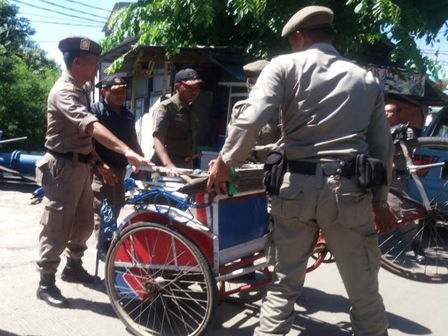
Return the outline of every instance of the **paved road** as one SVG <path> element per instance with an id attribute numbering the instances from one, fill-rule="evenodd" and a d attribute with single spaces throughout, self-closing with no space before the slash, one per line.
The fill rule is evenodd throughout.
<path id="1" fill-rule="evenodd" d="M 63 310 L 52 308 L 34 297 L 39 277 L 33 264 L 37 254 L 37 241 L 40 230 L 39 219 L 43 205 L 29 205 L 29 190 L 15 190 L 0 184 L 0 281 L 1 285 L 0 306 L 0 336 L 18 335 L 37 336 L 129 336 L 120 320 L 115 316 L 103 287 L 94 288 L 65 283 L 58 279 L 58 285 L 70 301 L 71 309 Z M 448 335 L 448 285 L 423 284 L 405 280 L 381 270 L 380 275 L 381 289 L 388 312 L 390 323 L 390 336 L 409 335 L 429 335 L 444 336 Z M 349 336 L 349 303 L 335 265 L 324 265 L 307 277 L 304 290 L 296 305 L 297 316 L 292 330 L 287 336 Z M 252 305 L 236 305 L 225 303 L 220 305 L 212 325 L 207 335 L 220 336 L 228 335 L 237 336 L 250 336 L 257 323 L 260 301 Z M 94 270 L 94 249 L 95 241 L 91 238 L 84 265 L 90 270 Z"/>

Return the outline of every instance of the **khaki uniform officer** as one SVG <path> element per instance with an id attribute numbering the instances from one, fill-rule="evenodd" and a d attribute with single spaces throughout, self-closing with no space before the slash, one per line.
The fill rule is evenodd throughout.
<path id="1" fill-rule="evenodd" d="M 66 250 L 67 263 L 62 273 L 62 279 L 69 282 L 92 283 L 94 279 L 82 266 L 81 260 L 87 247 L 86 242 L 93 231 L 93 196 L 90 182 L 90 162 L 99 158 L 93 151 L 93 137 L 107 147 L 125 156 L 133 166 L 150 164 L 142 158 L 100 124 L 95 116 L 90 112 L 88 96 L 81 86 L 93 79 L 98 69 L 98 56 L 101 52 L 101 47 L 92 40 L 82 37 L 69 37 L 59 42 L 59 48 L 63 53 L 67 69 L 54 85 L 50 92 L 48 99 L 47 127 L 45 148 L 46 152 L 42 160 L 37 163 L 36 176 L 38 183 L 42 185 L 45 194 L 44 203 L 44 210 L 40 221 L 43 226 L 39 239 L 39 257 L 37 261 L 37 268 L 40 273 L 40 281 L 36 296 L 50 305 L 63 308 L 69 305 L 55 284 L 55 276 L 60 260 L 60 255 Z"/>
<path id="2" fill-rule="evenodd" d="M 280 111 L 279 114 L 270 119 L 263 127 L 257 137 L 256 141 L 256 145 L 263 146 L 276 143 L 281 138 L 281 129 L 279 117 L 280 117 Z M 262 71 L 269 63 L 267 60 L 260 60 L 248 64 L 243 67 L 244 72 L 247 77 L 247 81 L 246 82 L 249 93 L 257 81 Z M 243 100 L 236 103 L 233 108 L 229 126 L 234 124 L 236 119 L 244 112 L 246 105 L 246 100 Z M 259 151 L 256 153 L 258 162 L 265 162 L 267 151 Z"/>
<path id="3" fill-rule="evenodd" d="M 155 153 L 152 160 L 156 165 L 162 165 L 168 168 L 193 168 L 192 158 L 195 152 L 195 140 L 198 129 L 198 120 L 195 112 L 191 105 L 199 95 L 200 85 L 203 81 L 198 76 L 195 70 L 187 68 L 178 72 L 175 77 L 175 86 L 176 94 L 172 97 L 162 102 L 155 112 L 155 129 L 153 133 Z"/>
<path id="4" fill-rule="evenodd" d="M 211 167 L 208 188 L 225 189 L 220 182 L 228 180 L 229 164 L 237 165 L 243 162 L 259 131 L 281 106 L 282 116 L 282 145 L 288 159 L 288 171 L 284 176 L 279 195 L 272 200 L 272 215 L 274 219 L 274 277 L 261 307 L 260 322 L 254 333 L 259 336 L 282 335 L 289 333 L 295 317 L 294 304 L 303 287 L 307 263 L 321 230 L 335 259 L 352 305 L 350 315 L 354 334 L 358 336 L 386 336 L 388 324 L 382 299 L 378 291 L 378 272 L 380 265 L 380 252 L 372 212 L 379 230 L 392 229 L 396 220 L 387 208 L 387 186 L 370 190 L 361 189 L 356 184 L 352 172 L 340 170 L 340 161 L 351 160 L 356 154 L 367 154 L 386 162 L 390 173 L 393 147 L 384 112 L 383 93 L 373 75 L 340 56 L 331 44 L 333 37 L 332 22 L 334 13 L 327 7 L 309 6 L 296 13 L 284 27 L 282 35 L 288 37 L 294 53 L 276 58 L 264 69 L 247 102 L 247 112 L 237 119 L 215 164 Z"/>

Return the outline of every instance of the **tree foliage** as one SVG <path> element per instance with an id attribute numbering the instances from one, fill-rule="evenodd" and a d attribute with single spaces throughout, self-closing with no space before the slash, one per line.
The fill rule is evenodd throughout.
<path id="1" fill-rule="evenodd" d="M 46 104 L 49 91 L 60 74 L 59 66 L 52 60 L 48 59 L 45 52 L 34 44 L 29 37 L 35 32 L 30 26 L 28 20 L 17 17 L 17 7 L 8 5 L 6 1 L 0 0 L 0 79 L 0 128 L 3 132 L 3 138 L 11 138 L 25 136 L 29 137 L 26 142 L 14 143 L 15 148 L 34 150 L 43 148 L 46 126 Z"/>
<path id="2" fill-rule="evenodd" d="M 443 1 L 398 0 L 244 0 L 140 0 L 115 13 L 109 23 L 112 34 L 103 41 L 103 46 L 107 51 L 129 37 L 139 36 L 138 45 L 166 45 L 169 56 L 178 52 L 180 47 L 191 46 L 226 46 L 232 49 L 243 48 L 246 54 L 258 58 L 272 57 L 281 53 L 289 52 L 285 41 L 280 38 L 282 27 L 297 10 L 309 5 L 321 5 L 331 7 L 335 13 L 335 25 L 336 35 L 335 44 L 343 54 L 362 62 L 363 57 L 374 43 L 390 39 L 397 45 L 389 56 L 391 60 L 405 62 L 409 68 L 415 67 L 423 73 L 432 66 L 430 60 L 419 53 L 414 38 L 425 38 L 428 44 L 435 42 L 440 38 L 437 34 L 444 25 L 448 16 L 448 5 Z M 114 64 L 113 69 L 119 68 L 120 60 Z M 446 33 L 442 38 L 448 39 Z"/>

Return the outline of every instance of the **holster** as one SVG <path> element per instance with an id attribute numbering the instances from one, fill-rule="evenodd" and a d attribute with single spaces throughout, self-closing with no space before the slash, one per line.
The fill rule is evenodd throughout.
<path id="1" fill-rule="evenodd" d="M 281 148 L 276 148 L 268 153 L 265 161 L 264 168 L 265 172 L 263 181 L 266 188 L 266 192 L 271 196 L 278 196 L 280 188 L 283 182 L 283 178 L 286 172 L 287 168 L 287 159 L 284 150 Z"/>
<path id="2" fill-rule="evenodd" d="M 371 187 L 375 185 L 387 185 L 387 177 L 386 168 L 384 162 L 380 160 L 373 158 L 369 157 L 364 154 L 358 154 L 355 159 L 355 178 L 357 185 L 361 188 L 366 189 Z"/>

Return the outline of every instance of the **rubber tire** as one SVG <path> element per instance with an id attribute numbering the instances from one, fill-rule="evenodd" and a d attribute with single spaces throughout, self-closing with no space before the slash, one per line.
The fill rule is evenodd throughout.
<path id="1" fill-rule="evenodd" d="M 113 285 L 114 281 L 113 272 L 113 257 L 123 241 L 133 234 L 146 228 L 151 229 L 159 230 L 172 235 L 187 247 L 196 259 L 203 272 L 205 283 L 207 284 L 208 292 L 207 312 L 200 326 L 194 331 L 183 336 L 198 336 L 203 334 L 207 330 L 211 323 L 216 311 L 218 299 L 217 298 L 217 285 L 209 264 L 208 263 L 202 253 L 194 243 L 180 231 L 170 226 L 153 223 L 139 222 L 131 225 L 119 233 L 108 253 L 105 265 L 105 281 L 107 292 L 114 310 L 117 315 L 125 325 L 127 330 L 137 336 L 151 336 L 155 334 L 145 332 L 143 333 L 133 325 L 135 323 L 130 323 L 130 319 L 118 303 L 114 294 Z"/>
<path id="2" fill-rule="evenodd" d="M 396 262 L 387 258 L 384 254 L 385 252 L 381 250 L 381 264 L 383 268 L 397 275 L 411 280 L 428 283 L 448 283 L 448 267 L 445 274 L 434 274 L 418 273 L 400 265 Z M 428 137 L 422 137 L 407 141 L 406 145 L 410 151 L 420 148 L 433 148 L 439 150 L 448 150 L 448 138 Z M 398 229 L 392 233 L 387 234 L 383 234 L 383 239 L 387 239 L 384 236 L 390 237 L 396 233 L 400 234 Z M 441 261 L 446 265 L 448 264 L 448 258 Z M 444 240 L 444 244 L 448 245 L 448 240 Z M 444 252 L 448 252 L 447 248 Z M 380 243 L 380 249 L 382 244 Z"/>

